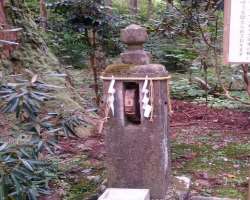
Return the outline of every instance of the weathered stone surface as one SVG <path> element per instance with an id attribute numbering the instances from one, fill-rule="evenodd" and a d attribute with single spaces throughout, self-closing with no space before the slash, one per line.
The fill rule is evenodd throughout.
<path id="1" fill-rule="evenodd" d="M 143 105 L 144 95 L 142 91 L 144 80 L 137 80 L 129 81 L 116 80 L 114 87 L 115 88 L 114 115 L 110 117 L 104 129 L 105 139 L 105 144 L 107 155 L 106 163 L 107 165 L 108 187 L 115 188 L 138 188 L 136 189 L 146 188 L 150 189 L 151 199 L 165 200 L 169 195 L 168 187 L 170 184 L 170 161 L 168 110 L 167 85 L 166 80 L 153 80 L 152 85 L 148 85 L 148 89 L 152 91 L 153 96 L 150 102 L 153 106 L 153 115 L 152 120 L 143 117 L 144 110 Z M 115 66 L 116 65 L 109 66 L 105 71 L 104 75 L 116 77 L 156 77 L 169 75 L 163 65 L 150 64 L 150 54 L 142 50 L 142 44 L 147 40 L 147 34 L 145 29 L 136 25 L 132 25 L 121 31 L 121 38 L 128 46 L 128 51 L 120 55 L 124 64 Z M 135 111 L 136 115 L 136 123 L 134 123 L 125 111 L 125 99 L 126 90 L 130 90 L 137 91 L 135 102 L 130 105 L 136 105 Z M 110 80 L 104 80 L 104 99 L 108 99 L 107 92 L 109 88 Z"/>
<path id="2" fill-rule="evenodd" d="M 112 77 L 110 76 L 121 77 L 145 77 L 147 74 L 148 76 L 149 77 L 165 77 L 169 75 L 165 68 L 165 66 L 157 64 L 140 65 L 126 64 L 112 64 L 114 65 L 109 65 L 102 74 L 104 76 Z"/>
<path id="3" fill-rule="evenodd" d="M 142 65 L 149 64 L 151 60 L 151 56 L 150 53 L 147 52 L 142 50 L 137 50 L 133 51 L 128 51 L 124 53 L 121 53 L 121 59 L 124 64 L 129 64 Z"/>
<path id="4" fill-rule="evenodd" d="M 104 131 L 105 133 L 105 143 L 107 155 L 108 183 L 108 187 L 125 188 L 149 188 L 153 199 L 164 199 L 167 192 L 170 176 L 170 161 L 169 142 L 168 138 L 169 128 L 167 110 L 167 98 L 166 94 L 167 88 L 165 82 L 161 81 L 154 81 L 154 115 L 153 122 L 150 122 L 149 119 L 141 118 L 141 124 L 133 124 L 127 121 L 124 112 L 124 85 L 122 81 L 116 81 L 115 86 L 116 91 L 115 110 L 115 116 L 110 118 Z M 139 99 L 141 111 L 142 114 L 142 100 L 143 96 L 140 92 L 140 99 Z M 109 82 L 105 80 L 104 87 L 105 92 L 108 88 Z M 143 81 L 138 81 L 139 87 L 141 92 L 143 85 Z"/>
<path id="5" fill-rule="evenodd" d="M 168 72 L 166 71 L 165 66 L 158 64 L 150 64 L 146 65 L 136 65 L 129 70 L 129 72 L 135 76 L 144 77 L 145 77 L 146 74 L 149 77 L 164 77 L 168 76 Z"/>
<path id="6" fill-rule="evenodd" d="M 176 195 L 177 193 L 177 198 L 180 200 L 188 200 L 189 198 L 190 193 L 191 179 L 185 176 L 179 176 L 177 177 L 173 177 L 173 183 L 175 191 Z"/>
<path id="7" fill-rule="evenodd" d="M 108 188 L 103 194 L 102 196 L 97 199 L 100 200 L 150 200 L 150 194 L 148 189 L 124 189 L 112 188 Z"/>
<path id="8" fill-rule="evenodd" d="M 146 29 L 138 25 L 134 24 L 130 25 L 124 29 L 121 30 L 121 41 L 126 44 L 129 45 L 141 45 L 147 41 L 148 39 L 148 35 Z"/>
<path id="9" fill-rule="evenodd" d="M 121 59 L 124 64 L 129 64 L 142 65 L 149 64 L 151 60 L 151 56 L 150 53 L 143 50 L 143 43 L 145 43 L 148 38 L 148 35 L 145 28 L 142 27 L 134 24 L 133 24 L 121 30 L 121 39 L 124 43 L 128 45 L 128 51 L 125 51 L 127 52 L 121 54 Z"/>

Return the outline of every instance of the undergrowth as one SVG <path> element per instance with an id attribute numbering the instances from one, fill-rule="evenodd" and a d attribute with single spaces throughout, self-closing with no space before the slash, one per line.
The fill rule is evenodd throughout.
<path id="1" fill-rule="evenodd" d="M 0 137 L 0 199 L 34 200 L 38 199 L 41 195 L 46 195 L 50 194 L 49 182 L 56 177 L 57 168 L 52 162 L 47 159 L 47 154 L 53 154 L 55 150 L 60 148 L 57 144 L 57 140 L 59 136 L 64 135 L 68 137 L 75 135 L 75 128 L 84 122 L 82 119 L 76 116 L 67 116 L 60 113 L 52 113 L 44 114 L 44 110 L 45 102 L 53 98 L 52 94 L 57 87 L 53 85 L 47 84 L 38 79 L 38 75 L 30 72 L 26 75 L 11 76 L 9 80 L 5 76 L 6 80 L 0 85 L 1 112 L 7 115 L 15 115 L 19 126 L 18 132 L 8 134 L 12 137 Z M 30 77 L 30 80 L 24 78 Z"/>
<path id="2" fill-rule="evenodd" d="M 241 144 L 235 143 L 230 143 L 227 145 L 218 149 L 214 147 L 211 143 L 207 145 L 203 143 L 199 145 L 197 144 L 186 144 L 175 141 L 171 141 L 172 151 L 173 169 L 175 175 L 181 175 L 185 174 L 192 177 L 193 184 L 192 188 L 193 192 L 195 191 L 202 195 L 207 196 L 214 196 L 232 198 L 236 198 L 245 199 L 247 192 L 247 182 L 248 168 L 250 164 L 249 156 L 250 148 L 250 143 Z M 208 140 L 211 142 L 213 137 L 209 137 Z M 198 135 L 196 139 L 200 137 Z"/>
<path id="3" fill-rule="evenodd" d="M 221 87 L 218 82 L 216 74 L 215 69 L 212 68 L 208 70 L 207 77 L 207 82 L 209 89 L 204 88 L 204 86 L 199 82 L 194 81 L 195 77 L 198 77 L 205 82 L 205 75 L 203 70 L 195 67 L 194 69 L 190 68 L 188 73 L 171 73 L 172 77 L 171 86 L 171 94 L 174 99 L 185 100 L 197 103 L 207 104 L 208 106 L 216 108 L 222 108 L 237 109 L 246 110 L 250 107 L 246 104 L 243 104 L 242 102 L 229 99 L 224 95 Z M 239 76 L 240 71 L 236 71 L 236 73 L 230 69 L 226 68 L 223 68 L 223 72 L 221 76 L 224 85 L 230 90 L 230 95 L 240 98 L 241 101 L 245 102 L 249 102 L 249 97 L 246 92 L 244 88 L 244 84 L 241 76 Z M 237 76 L 237 79 L 231 78 L 233 79 L 228 79 L 229 76 L 233 77 Z"/>

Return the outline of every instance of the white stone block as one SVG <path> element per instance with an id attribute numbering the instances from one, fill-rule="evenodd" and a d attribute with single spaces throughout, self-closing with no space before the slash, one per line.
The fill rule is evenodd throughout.
<path id="1" fill-rule="evenodd" d="M 126 189 L 112 188 L 108 188 L 103 194 L 102 196 L 97 199 L 100 200 L 150 200 L 150 191 L 147 189 Z"/>

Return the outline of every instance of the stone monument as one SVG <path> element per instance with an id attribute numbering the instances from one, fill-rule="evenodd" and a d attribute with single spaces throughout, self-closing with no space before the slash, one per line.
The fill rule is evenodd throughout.
<path id="1" fill-rule="evenodd" d="M 169 75 L 164 66 L 157 64 L 150 64 L 151 58 L 150 53 L 143 50 L 143 43 L 145 43 L 148 37 L 146 29 L 137 25 L 131 25 L 121 31 L 121 40 L 128 46 L 128 50 L 120 55 L 123 63 L 108 66 L 102 75 L 104 86 L 104 98 L 105 108 L 104 110 L 106 123 L 104 127 L 105 141 L 107 156 L 108 187 L 117 188 L 146 189 L 150 189 L 150 195 L 152 199 L 165 199 L 170 181 L 170 167 L 169 136 L 168 103 L 168 87 Z"/>

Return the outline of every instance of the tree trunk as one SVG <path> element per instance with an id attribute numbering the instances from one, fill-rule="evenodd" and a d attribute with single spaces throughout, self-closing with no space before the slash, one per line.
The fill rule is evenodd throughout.
<path id="1" fill-rule="evenodd" d="M 105 0 L 105 5 L 111 7 L 112 7 L 112 0 Z"/>
<path id="2" fill-rule="evenodd" d="M 40 0 L 40 26 L 44 29 L 42 30 L 46 30 L 47 26 L 47 17 L 48 19 L 47 14 L 46 4 L 45 0 Z"/>
<path id="3" fill-rule="evenodd" d="M 152 0 L 148 0 L 147 11 L 147 17 L 150 18 L 152 17 L 153 11 L 153 4 Z"/>
<path id="4" fill-rule="evenodd" d="M 6 24 L 6 20 L 4 8 L 4 0 L 0 0 L 0 27 Z"/>
<path id="5" fill-rule="evenodd" d="M 244 64 L 242 65 L 243 73 L 243 77 L 245 84 L 246 90 L 250 98 L 250 82 L 248 76 L 248 64 Z"/>
<path id="6" fill-rule="evenodd" d="M 138 13 L 138 0 L 129 0 L 129 6 L 131 14 L 135 14 L 134 15 Z"/>
<path id="7" fill-rule="evenodd" d="M 171 0 L 166 0 L 166 9 L 168 9 L 170 3 L 171 6 L 173 3 L 173 1 Z"/>
<path id="8" fill-rule="evenodd" d="M 250 200 L 250 172 L 249 170 L 249 174 L 248 187 L 248 199 L 246 200 Z"/>
<path id="9" fill-rule="evenodd" d="M 98 71 L 96 63 L 96 37 L 97 35 L 96 30 L 92 30 L 92 35 L 90 37 L 92 50 L 90 54 L 90 64 L 93 72 L 94 82 L 94 89 L 96 97 L 96 103 L 98 107 L 100 103 L 99 89 L 98 82 Z"/>
<path id="10" fill-rule="evenodd" d="M 112 14 L 112 0 L 105 0 L 104 2 L 106 7 L 108 8 L 108 13 L 111 14 Z"/>

